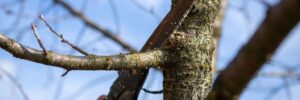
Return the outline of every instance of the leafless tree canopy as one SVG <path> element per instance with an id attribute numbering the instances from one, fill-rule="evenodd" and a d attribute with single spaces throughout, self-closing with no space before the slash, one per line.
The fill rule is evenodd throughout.
<path id="1" fill-rule="evenodd" d="M 171 0 L 170 10 L 165 15 L 165 17 L 152 7 L 148 7 L 144 5 L 145 0 L 82 0 L 78 1 L 64 0 L 41 0 L 37 1 L 31 0 L 4 0 L 0 2 L 0 20 L 4 25 L 0 26 L 0 43 L 1 51 L 0 62 L 4 54 L 11 54 L 17 62 L 23 62 L 17 59 L 27 60 L 33 63 L 38 63 L 46 65 L 48 71 L 52 67 L 62 68 L 65 72 L 60 74 L 60 82 L 57 86 L 53 99 L 61 99 L 63 84 L 70 72 L 87 70 L 98 71 L 117 71 L 117 77 L 111 85 L 110 90 L 105 94 L 98 93 L 98 100 L 136 100 L 141 94 L 141 90 L 148 95 L 152 95 L 163 94 L 164 100 L 181 100 L 185 99 L 200 100 L 208 99 L 211 100 L 223 100 L 240 99 L 240 95 L 256 87 L 250 84 L 251 80 L 262 78 L 270 79 L 275 78 L 281 80 L 282 84 L 264 91 L 266 95 L 264 99 L 270 99 L 280 91 L 285 90 L 287 99 L 294 99 L 291 83 L 293 79 L 293 84 L 299 82 L 300 73 L 297 67 L 279 60 L 275 60 L 274 56 L 282 46 L 284 41 L 288 41 L 291 35 L 298 25 L 300 17 L 300 0 L 240 0 L 240 6 L 234 5 L 234 1 L 220 0 Z M 265 9 L 264 16 L 253 32 L 251 38 L 242 45 L 231 61 L 220 70 L 220 64 L 222 58 L 218 53 L 222 52 L 220 48 L 222 41 L 224 31 L 229 24 L 224 23 L 231 17 L 226 17 L 231 10 L 238 12 L 247 20 L 244 24 L 250 24 L 252 16 L 257 16 L 250 13 L 257 8 L 250 6 L 253 2 L 261 5 Z M 132 33 L 128 36 L 122 35 L 124 32 L 123 20 L 131 20 L 138 15 L 131 16 L 126 19 L 121 16 L 122 11 L 126 11 L 126 9 L 119 9 L 123 2 L 126 2 L 145 14 L 151 17 L 153 21 L 159 23 L 145 42 L 140 51 L 134 44 L 135 34 L 142 34 L 140 33 Z M 31 99 L 19 80 L 16 76 L 7 71 L 7 66 L 0 64 L 0 82 L 2 82 L 2 77 L 7 77 L 25 100 Z M 154 90 L 143 87 L 150 69 L 163 74 L 163 86 L 161 90 Z M 100 76 L 88 82 L 70 95 L 64 96 L 64 99 L 76 99 L 88 90 L 96 87 L 100 82 L 106 81 L 110 77 L 104 76 Z M 95 6 L 107 6 L 112 17 L 106 19 L 112 22 L 95 18 L 101 9 Z M 280 66 L 280 70 L 262 70 L 268 66 L 273 67 Z M 109 52 L 99 53 L 98 43 L 101 43 L 102 51 L 106 49 Z M 69 48 L 64 51 L 57 49 L 58 47 Z M 74 32 L 75 29 L 79 32 L 70 34 L 66 32 Z M 18 65 L 18 68 L 27 66 Z M 148 27 L 146 22 L 143 27 Z M 138 26 L 133 30 L 138 30 Z M 37 4 L 36 8 L 32 7 Z"/>

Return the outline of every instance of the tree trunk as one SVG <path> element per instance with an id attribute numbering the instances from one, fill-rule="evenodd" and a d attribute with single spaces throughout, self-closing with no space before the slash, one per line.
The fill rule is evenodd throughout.
<path id="1" fill-rule="evenodd" d="M 169 39 L 165 41 L 163 47 L 169 51 L 169 60 L 167 66 L 163 67 L 164 79 L 164 100 L 201 100 L 205 99 L 211 88 L 212 74 L 212 54 L 215 47 L 213 40 L 213 36 L 212 32 L 213 30 L 212 26 L 219 6 L 220 0 L 197 0 L 193 7 L 191 11 L 187 16 L 187 17 L 179 28 L 179 29 L 175 31 Z M 172 5 L 175 6 L 178 0 L 173 0 Z"/>

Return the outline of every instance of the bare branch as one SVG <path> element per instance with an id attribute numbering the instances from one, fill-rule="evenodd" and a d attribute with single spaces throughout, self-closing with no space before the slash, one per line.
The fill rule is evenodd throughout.
<path id="1" fill-rule="evenodd" d="M 51 32 L 55 34 L 56 36 L 61 37 L 63 35 L 58 33 L 50 26 L 50 25 L 45 19 L 43 15 L 41 15 L 43 14 L 39 15 L 39 18 L 44 22 Z"/>
<path id="2" fill-rule="evenodd" d="M 163 92 L 163 90 L 154 91 L 143 88 L 142 90 L 147 93 L 154 94 L 162 94 Z"/>
<path id="3" fill-rule="evenodd" d="M 114 70 L 135 69 L 135 68 L 142 69 L 146 69 L 150 66 L 159 66 L 164 64 L 165 57 L 164 59 L 165 53 L 163 50 L 155 50 L 147 52 L 141 53 L 137 53 L 121 55 L 109 56 L 100 56 L 90 55 L 83 57 L 85 56 L 74 56 L 57 54 L 53 52 L 49 51 L 47 55 L 46 55 L 41 51 L 28 47 L 24 46 L 17 42 L 7 37 L 2 34 L 0 34 L 0 47 L 15 56 L 15 57 L 39 63 L 43 63 L 43 64 L 55 66 L 69 70 Z"/>
<path id="4" fill-rule="evenodd" d="M 56 2 L 61 5 L 65 8 L 72 14 L 77 17 L 81 19 L 84 23 L 97 31 L 101 32 L 102 33 L 107 37 L 110 38 L 119 44 L 124 48 L 130 51 L 131 52 L 136 52 L 136 50 L 127 43 L 121 39 L 122 38 L 116 36 L 111 32 L 101 26 L 100 26 L 93 22 L 81 13 L 72 8 L 72 7 L 62 0 L 53 0 Z"/>
<path id="5" fill-rule="evenodd" d="M 39 17 L 46 25 L 53 34 L 54 34 L 61 39 L 61 42 L 65 43 L 75 50 L 81 53 L 86 56 L 91 55 L 79 47 L 71 43 L 67 40 L 64 38 L 62 34 L 60 34 L 54 30 L 51 26 L 45 19 L 43 15 L 41 14 Z M 69 69 L 67 69 L 66 72 L 64 72 L 61 76 L 63 77 L 68 74 L 71 70 Z"/>
<path id="6" fill-rule="evenodd" d="M 38 17 L 44 22 L 51 32 L 55 34 L 55 35 L 61 39 L 61 42 L 68 44 L 69 46 L 76 50 L 84 55 L 87 55 L 85 56 L 89 55 L 91 55 L 79 47 L 71 43 L 63 37 L 63 35 L 56 32 L 44 18 L 44 17 L 45 16 L 41 15 Z"/>
<path id="7" fill-rule="evenodd" d="M 215 81 L 213 89 L 208 98 L 209 99 L 226 99 L 230 100 L 238 97 L 240 94 L 263 65 L 272 55 L 292 29 L 296 26 L 300 19 L 300 11 L 299 13 L 300 5 L 300 0 L 284 0 L 278 5 L 270 8 L 265 19 L 255 34 L 243 48 L 239 51 L 237 55 L 228 66 L 224 71 L 222 71 Z"/>
<path id="8" fill-rule="evenodd" d="M 65 76 L 72 70 L 68 69 L 60 76 L 63 77 Z"/>
<path id="9" fill-rule="evenodd" d="M 40 47 L 41 47 L 44 53 L 44 55 L 47 55 L 47 52 L 45 46 L 44 46 L 40 37 L 38 34 L 38 32 L 35 24 L 33 22 L 32 24 L 32 29 L 34 33 L 35 37 L 36 37 Z"/>
<path id="10" fill-rule="evenodd" d="M 80 30 L 79 30 L 74 42 L 76 42 L 73 44 L 80 44 L 80 43 L 82 40 L 87 30 L 87 26 L 85 25 L 83 25 Z M 73 54 L 75 51 L 73 48 L 70 52 L 70 54 Z M 85 46 L 87 45 L 82 45 Z M 84 48 L 86 47 L 81 47 Z M 90 43 L 89 45 L 91 45 Z"/>

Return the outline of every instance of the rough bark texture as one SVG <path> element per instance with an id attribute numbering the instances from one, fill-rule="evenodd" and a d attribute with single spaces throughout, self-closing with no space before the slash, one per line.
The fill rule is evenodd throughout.
<path id="1" fill-rule="evenodd" d="M 28 47 L 24 46 L 17 42 L 1 34 L 0 35 L 0 47 L 12 54 L 16 57 L 40 63 L 57 66 L 70 70 L 88 70 L 103 69 L 108 70 L 115 69 L 119 70 L 128 69 L 146 69 L 150 66 L 162 66 L 164 74 L 164 99 L 167 100 L 191 100 L 205 99 L 211 88 L 212 72 L 212 56 L 215 45 L 213 41 L 212 27 L 220 1 L 216 0 L 173 0 L 173 8 L 178 9 L 173 11 L 174 15 L 169 15 L 170 22 L 163 23 L 162 31 L 157 32 L 158 35 L 154 34 L 147 43 L 143 51 L 159 47 L 163 41 L 162 50 L 157 50 L 141 53 L 103 57 L 91 55 L 85 57 L 73 56 L 69 56 L 57 54 L 50 51 L 41 51 Z M 267 16 L 258 30 L 248 43 L 242 48 L 234 59 L 229 65 L 229 67 L 220 74 L 215 83 L 213 90 L 208 99 L 237 99 L 239 95 L 263 64 L 269 59 L 272 54 L 292 29 L 298 22 L 300 18 L 300 0 L 283 0 L 280 4 L 272 8 L 268 11 Z M 120 86 L 116 89 L 111 91 L 118 94 L 115 99 L 136 99 L 146 75 L 142 70 L 139 74 L 129 74 L 126 71 L 125 76 L 120 75 L 123 79 L 125 85 L 116 83 Z M 189 7 L 189 3 L 196 1 L 191 7 L 194 7 L 190 13 L 185 7 Z M 132 77 L 127 75 L 133 75 L 135 81 L 129 82 L 125 78 Z M 185 18 L 184 14 L 188 15 L 187 19 L 183 21 L 182 25 L 180 26 L 181 21 Z M 179 17 L 175 12 L 179 11 Z M 118 38 L 112 38 L 118 42 Z M 128 46 L 122 46 L 126 48 L 130 50 Z M 124 91 L 124 86 L 128 86 Z M 165 41 L 166 37 L 170 37 Z M 187 6 L 180 6 L 186 4 Z M 131 89 L 130 92 L 126 90 Z M 132 85 L 131 87 L 127 85 Z"/>
<path id="2" fill-rule="evenodd" d="M 221 99 L 228 100 L 238 99 L 239 95 L 245 88 L 256 73 L 262 66 L 273 54 L 280 44 L 290 32 L 292 28 L 296 26 L 300 19 L 300 11 L 299 13 L 300 5 L 300 0 L 283 0 L 276 6 L 270 8 L 265 19 L 255 34 L 245 46 L 241 49 L 237 55 L 224 71 L 222 71 L 216 80 L 212 91 L 210 94 L 208 99 L 219 100 Z"/>
<path id="3" fill-rule="evenodd" d="M 168 66 L 164 67 L 163 74 L 164 72 L 164 100 L 201 100 L 205 99 L 210 90 L 212 77 L 212 55 L 215 45 L 213 39 L 213 30 L 212 26 L 219 6 L 220 0 L 197 0 L 193 7 L 192 11 L 190 12 L 180 28 L 172 34 L 172 36 L 164 43 L 164 47 L 169 51 L 169 62 Z M 180 1 L 178 0 L 173 0 L 173 6 Z"/>
<path id="4" fill-rule="evenodd" d="M 185 18 L 187 14 L 191 9 L 192 5 L 194 4 L 196 0 L 180 0 L 177 6 L 172 6 L 171 10 L 159 25 L 151 36 L 146 43 L 141 51 L 145 51 L 160 47 L 165 40 L 177 29 Z M 130 71 L 126 70 L 121 72 L 119 72 L 119 76 L 114 83 L 111 88 L 111 90 L 108 96 L 108 100 L 136 100 L 138 97 L 139 93 L 148 74 L 148 69 L 146 70 L 134 70 L 134 74 Z"/>

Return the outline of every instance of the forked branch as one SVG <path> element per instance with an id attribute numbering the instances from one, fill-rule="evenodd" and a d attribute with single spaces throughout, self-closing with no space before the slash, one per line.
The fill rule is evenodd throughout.
<path id="1" fill-rule="evenodd" d="M 135 69 L 147 69 L 149 65 L 150 66 L 161 66 L 164 62 L 165 57 L 164 53 L 166 53 L 162 50 L 157 50 L 141 53 L 128 54 L 111 56 L 97 56 L 93 55 L 83 56 L 79 56 L 63 55 L 59 54 L 49 51 L 47 51 L 47 55 L 45 55 L 43 51 L 37 50 L 23 45 L 19 43 L 14 40 L 7 37 L 0 33 L 0 47 L 15 56 L 15 57 L 43 64 L 55 66 L 69 70 L 114 70 Z"/>
<path id="2" fill-rule="evenodd" d="M 65 43 L 75 50 L 86 56 L 89 55 L 91 55 L 79 47 L 71 43 L 63 37 L 63 34 L 60 34 L 54 30 L 51 26 L 45 19 L 43 15 L 40 15 L 39 18 L 44 22 L 51 32 L 61 39 L 61 42 Z"/>
<path id="3" fill-rule="evenodd" d="M 159 25 L 155 30 L 142 49 L 142 52 L 156 48 L 159 48 L 166 39 L 177 29 L 190 11 L 193 5 L 195 4 L 196 0 L 179 0 L 178 4 L 173 6 L 171 10 Z M 136 74 L 133 74 L 129 71 L 123 71 L 119 73 L 119 76 L 113 84 L 109 93 L 108 96 L 109 99 L 119 99 L 123 97 L 134 99 L 138 99 L 137 98 L 146 78 L 148 74 L 148 70 L 147 69 L 145 70 L 136 70 Z"/>

